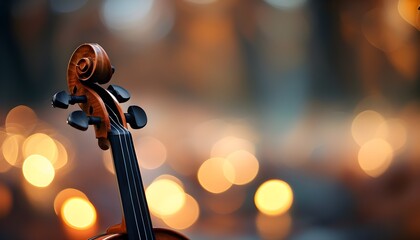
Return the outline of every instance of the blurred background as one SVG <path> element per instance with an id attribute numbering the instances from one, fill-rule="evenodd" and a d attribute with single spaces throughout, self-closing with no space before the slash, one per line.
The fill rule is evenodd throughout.
<path id="1" fill-rule="evenodd" d="M 99 150 L 92 127 L 85 133 L 66 125 L 67 114 L 79 108 L 73 105 L 67 110 L 51 108 L 51 97 L 56 91 L 67 90 L 66 75 L 68 61 L 73 51 L 82 43 L 99 43 L 107 52 L 116 71 L 110 83 L 125 87 L 133 97 L 121 106 L 125 111 L 129 105 L 139 105 L 147 112 L 149 120 L 147 127 L 132 132 L 154 226 L 174 229 L 194 239 L 288 239 L 297 240 L 362 239 L 420 239 L 420 51 L 419 0 L 374 0 L 360 1 L 332 0 L 100 0 L 1 0 L 0 5 L 0 71 L 0 239 L 86 239 L 121 221 L 121 208 L 110 152 Z"/>

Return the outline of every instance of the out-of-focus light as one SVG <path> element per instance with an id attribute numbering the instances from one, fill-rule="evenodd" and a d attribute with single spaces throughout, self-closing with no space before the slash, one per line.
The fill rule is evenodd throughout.
<path id="1" fill-rule="evenodd" d="M 50 5 L 53 11 L 60 13 L 67 13 L 75 11 L 79 9 L 86 4 L 87 0 L 50 0 Z"/>
<path id="2" fill-rule="evenodd" d="M 167 155 L 167 151 L 165 146 L 158 139 L 151 137 L 144 137 L 135 142 L 137 143 L 136 147 L 136 152 L 138 153 L 138 157 L 139 165 L 144 168 L 149 169 L 155 169 L 161 166 L 165 162 Z"/>
<path id="3" fill-rule="evenodd" d="M 21 164 L 22 158 L 22 157 L 20 153 L 21 147 L 24 140 L 24 139 L 25 138 L 20 135 L 9 135 L 4 141 L 2 145 L 2 153 L 4 157 L 4 158 L 9 164 L 13 166 L 17 166 Z"/>
<path id="4" fill-rule="evenodd" d="M 55 162 L 53 162 L 53 165 L 55 169 L 59 169 L 65 166 L 68 162 L 68 154 L 66 149 L 62 143 L 57 140 L 54 139 L 55 144 L 58 152 L 57 157 Z"/>
<path id="5" fill-rule="evenodd" d="M 10 134 L 16 134 L 25 136 L 29 135 L 36 126 L 37 124 L 37 117 L 35 113 L 32 109 L 28 107 L 23 105 L 20 105 L 10 110 L 6 117 L 5 126 L 6 132 Z"/>
<path id="6" fill-rule="evenodd" d="M 155 0 L 145 0 L 141 1 L 135 0 L 124 0 L 120 1 L 106 0 L 104 3 L 102 10 L 102 14 L 104 18 L 105 24 L 109 27 L 117 30 L 125 28 L 132 28 L 136 23 L 145 19 L 151 11 Z"/>
<path id="7" fill-rule="evenodd" d="M 37 187 L 45 187 L 49 185 L 53 180 L 55 175 L 55 171 L 52 164 L 48 159 L 43 156 L 39 155 L 32 155 L 27 157 L 24 162 L 22 167 L 22 171 L 25 178 L 29 183 Z"/>
<path id="8" fill-rule="evenodd" d="M 103 162 L 105 167 L 110 173 L 115 174 L 115 172 L 113 160 L 112 156 L 111 151 L 104 151 L 103 154 Z"/>
<path id="9" fill-rule="evenodd" d="M 416 0 L 399 0 L 398 3 L 398 11 L 400 16 L 406 21 L 413 26 L 420 30 L 420 21 L 419 12 L 418 8 L 420 3 Z"/>
<path id="10" fill-rule="evenodd" d="M 256 218 L 256 225 L 260 236 L 264 239 L 285 239 L 285 238 L 290 232 L 292 224 L 292 219 L 289 214 L 285 214 L 278 216 L 271 216 L 259 213 Z"/>
<path id="11" fill-rule="evenodd" d="M 158 217 L 167 216 L 173 214 L 177 212 L 182 208 L 185 203 L 186 196 L 184 190 L 175 182 L 168 179 L 161 179 L 154 181 L 151 185 L 147 187 L 146 192 L 146 196 L 149 207 L 151 211 L 154 215 Z"/>
<path id="12" fill-rule="evenodd" d="M 252 143 L 245 139 L 235 137 L 231 136 L 228 136 L 221 139 L 214 144 L 211 151 L 211 157 L 226 157 L 233 152 L 240 150 L 245 150 L 253 154 L 255 154 L 255 147 Z"/>
<path id="13" fill-rule="evenodd" d="M 161 219 L 170 227 L 176 229 L 184 229 L 188 228 L 196 222 L 199 216 L 200 212 L 199 206 L 197 202 L 193 197 L 188 194 L 185 194 L 185 203 L 181 209 L 174 214 L 167 216 L 165 216 Z"/>
<path id="14" fill-rule="evenodd" d="M 272 179 L 274 180 L 269 180 L 263 183 L 257 190 L 254 197 L 254 201 L 256 206 L 262 213 L 273 216 L 282 214 L 289 210 L 292 205 L 293 201 L 293 193 L 291 187 L 285 182 L 281 180 Z"/>
<path id="15" fill-rule="evenodd" d="M 409 42 L 412 37 L 412 28 L 404 22 L 398 12 L 397 7 L 397 2 L 393 1 L 385 2 L 378 7 L 366 12 L 361 25 L 361 29 L 367 41 L 373 46 L 387 53 L 398 50 L 399 49 Z"/>
<path id="16" fill-rule="evenodd" d="M 238 185 L 243 185 L 248 183 L 253 180 L 256 176 L 258 172 L 259 168 L 259 164 L 258 161 L 254 155 L 248 152 L 243 150 L 239 150 L 230 154 L 226 159 L 232 165 L 235 170 L 235 177 L 233 182 L 231 183 Z"/>
<path id="17" fill-rule="evenodd" d="M 59 216 L 63 203 L 68 199 L 76 197 L 88 200 L 87 196 L 82 192 L 76 189 L 71 188 L 67 188 L 59 192 L 56 196 L 54 200 L 54 210 L 57 216 L 58 214 Z"/>
<path id="18" fill-rule="evenodd" d="M 408 81 L 415 82 L 420 71 L 418 68 L 418 56 L 417 52 L 418 46 L 417 41 L 410 37 L 410 41 L 406 43 L 395 51 L 387 52 L 386 56 L 396 71 L 398 71 L 403 77 L 398 79 Z M 420 14 L 419 17 L 420 20 Z M 420 22 L 419 25 L 420 27 Z"/>
<path id="19" fill-rule="evenodd" d="M 396 151 L 400 149 L 405 145 L 407 138 L 407 131 L 405 125 L 403 121 L 399 119 L 389 119 L 381 124 L 378 128 L 378 132 L 377 135 L 382 138 L 386 140 L 393 148 Z"/>
<path id="20" fill-rule="evenodd" d="M 86 199 L 78 197 L 72 197 L 64 202 L 61 209 L 61 215 L 64 222 L 69 226 L 75 229 L 81 230 L 90 228 L 95 224 L 97 216 L 95 208 L 90 201 Z"/>
<path id="21" fill-rule="evenodd" d="M 157 40 L 165 36 L 172 28 L 174 21 L 174 15 L 173 10 L 167 1 L 153 0 L 144 0 L 140 1 L 136 0 L 122 0 L 118 1 L 110 0 L 106 0 L 103 4 L 101 14 L 104 24 L 115 34 L 128 40 Z"/>
<path id="22" fill-rule="evenodd" d="M 0 218 L 2 218 L 6 216 L 11 211 L 13 203 L 13 198 L 12 194 L 10 190 L 7 186 L 2 183 L 0 183 Z"/>
<path id="23" fill-rule="evenodd" d="M 184 189 L 184 185 L 182 181 L 176 177 L 172 175 L 166 174 L 164 174 L 159 176 L 154 180 L 156 181 L 162 179 L 167 179 L 172 181 L 176 183 L 183 189 Z"/>
<path id="24" fill-rule="evenodd" d="M 264 0 L 265 2 L 274 7 L 279 9 L 283 9 L 287 10 L 288 9 L 292 9 L 297 8 L 303 6 L 306 2 L 306 0 Z"/>
<path id="25" fill-rule="evenodd" d="M 358 114 L 354 119 L 352 123 L 351 130 L 353 138 L 357 144 L 361 146 L 368 141 L 376 137 L 378 133 L 378 128 L 385 120 L 382 115 L 375 111 L 370 110 L 366 110 Z"/>
<path id="26" fill-rule="evenodd" d="M 210 158 L 203 163 L 200 167 L 197 174 L 199 182 L 203 188 L 212 193 L 221 193 L 229 189 L 232 185 L 235 180 L 235 170 L 231 163 L 226 160 L 227 159 L 221 158 Z"/>
<path id="27" fill-rule="evenodd" d="M 382 139 L 376 138 L 364 144 L 360 149 L 358 155 L 358 161 L 361 168 L 365 173 L 372 177 L 376 177 L 382 174 L 388 168 L 391 163 L 393 156 L 393 148 L 389 143 Z"/>
<path id="28" fill-rule="evenodd" d="M 39 155 L 43 156 L 46 158 L 53 164 L 57 161 L 58 153 L 57 145 L 53 139 L 47 135 L 42 133 L 35 133 L 30 136 L 24 141 L 22 149 L 23 151 L 23 158 L 27 158 L 28 156 L 36 154 Z"/>
<path id="29" fill-rule="evenodd" d="M 8 136 L 6 132 L 1 129 L 0 130 L 0 147 L 1 151 L 0 156 L 0 173 L 3 173 L 8 171 L 11 167 L 11 165 L 4 159 L 2 146 L 5 139 L 7 139 Z"/>

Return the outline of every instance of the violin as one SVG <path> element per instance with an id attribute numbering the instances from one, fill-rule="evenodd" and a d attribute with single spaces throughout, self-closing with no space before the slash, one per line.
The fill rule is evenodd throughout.
<path id="1" fill-rule="evenodd" d="M 121 86 L 115 85 L 109 85 L 105 90 L 101 85 L 109 82 L 115 70 L 111 65 L 108 55 L 100 45 L 93 43 L 80 45 L 72 55 L 69 62 L 67 72 L 67 83 L 70 94 L 64 91 L 57 92 L 52 99 L 53 107 L 67 109 L 69 105 L 78 104 L 81 110 L 72 112 L 68 117 L 67 122 L 70 126 L 83 131 L 87 130 L 89 125 L 93 125 L 99 147 L 103 150 L 111 149 L 123 211 L 122 223 L 108 228 L 104 234 L 89 239 L 93 240 L 155 240 L 183 240 L 188 238 L 172 230 L 157 228 L 153 228 L 140 172 L 132 138 L 127 126 L 128 123 L 133 129 L 143 128 L 147 122 L 146 112 L 138 106 L 129 106 L 127 113 L 123 112 L 119 104 L 127 101 L 131 98 L 129 92 Z"/>

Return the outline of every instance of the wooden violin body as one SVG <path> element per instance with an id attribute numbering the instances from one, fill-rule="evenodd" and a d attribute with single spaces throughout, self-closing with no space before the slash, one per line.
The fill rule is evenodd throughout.
<path id="1" fill-rule="evenodd" d="M 166 229 L 160 228 L 154 228 L 154 232 L 155 238 L 157 240 L 178 240 L 189 239 L 184 236 L 174 231 Z M 128 238 L 127 234 L 123 234 L 116 233 L 112 234 L 105 234 L 89 239 L 90 240 L 128 240 Z"/>
<path id="2" fill-rule="evenodd" d="M 127 126 L 128 123 L 134 130 L 144 127 L 147 122 L 147 116 L 143 109 L 137 106 L 130 106 L 127 113 L 123 112 L 119 104 L 129 100 L 130 96 L 128 91 L 118 85 L 109 85 L 107 89 L 102 88 L 101 85 L 109 82 L 114 72 L 107 55 L 103 48 L 97 44 L 83 44 L 76 49 L 70 59 L 67 72 L 67 83 L 70 94 L 63 91 L 57 93 L 53 96 L 52 103 L 54 107 L 64 108 L 77 103 L 82 110 L 72 112 L 66 122 L 73 127 L 80 130 L 87 130 L 89 125 L 94 125 L 95 133 L 99 147 L 103 150 L 111 149 L 123 211 L 123 218 L 122 223 L 108 229 L 106 233 L 90 239 L 99 240 L 115 240 L 119 239 L 140 240 L 173 240 L 188 239 L 184 236 L 171 230 L 153 228 L 147 202 L 132 138 Z"/>

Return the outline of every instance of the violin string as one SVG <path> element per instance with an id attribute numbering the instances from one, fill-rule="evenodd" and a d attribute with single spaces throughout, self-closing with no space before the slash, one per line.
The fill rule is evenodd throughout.
<path id="1" fill-rule="evenodd" d="M 141 209 L 141 205 L 139 201 L 139 195 L 137 189 L 137 185 L 135 179 L 135 175 L 133 167 L 131 161 L 129 161 L 129 162 L 134 183 L 135 191 L 137 197 L 137 201 L 139 204 L 139 210 L 142 217 L 143 227 L 144 230 L 146 235 L 146 240 L 147 238 L 147 234 L 146 225 L 144 217 L 143 210 Z M 106 104 L 107 108 L 111 111 L 108 111 L 113 114 L 116 119 L 117 119 L 118 123 L 116 123 L 114 119 L 110 118 L 115 124 L 114 128 L 116 129 L 119 134 L 120 132 L 118 128 L 123 132 L 127 130 L 122 127 L 122 126 L 115 112 Z M 131 151 L 128 145 L 129 144 L 133 147 L 131 142 L 126 138 L 129 136 L 124 135 L 124 139 L 126 143 L 125 145 L 127 150 L 132 157 L 133 161 L 135 159 L 133 151 Z M 125 162 L 125 158 L 123 157 L 124 161 L 125 169 L 127 175 L 128 175 L 126 163 Z M 146 201 L 143 194 L 140 194 L 143 201 L 146 202 Z M 153 234 L 151 230 L 151 227 L 147 228 L 149 229 L 151 236 L 153 236 Z M 122 143 L 120 135 L 119 135 L 120 145 L 122 149 L 121 143 L 122 145 Z M 139 181 L 141 181 L 140 178 L 139 174 L 137 171 L 137 176 Z M 132 198 L 131 201 L 133 204 L 133 210 L 134 208 L 134 203 Z M 131 188 L 129 188 L 130 193 L 131 195 Z M 138 225 L 138 223 L 136 219 L 136 224 Z M 135 227 L 139 230 L 138 226 Z"/>
<path id="2" fill-rule="evenodd" d="M 146 218 L 147 224 L 149 224 L 148 230 L 150 231 L 150 236 L 154 236 L 153 232 L 152 231 L 152 227 L 150 217 L 148 213 L 147 212 L 147 202 L 144 194 L 140 194 L 142 201 L 145 204 L 141 204 L 140 207 L 142 206 L 146 209 L 143 210 L 146 212 Z M 137 159 L 135 155 L 133 143 L 131 136 L 132 135 L 126 135 L 125 137 L 128 139 L 127 144 L 132 148 L 128 148 L 130 154 L 132 158 L 131 159 L 135 160 L 134 165 L 137 161 Z M 136 177 L 137 177 L 140 186 L 142 184 L 139 167 L 138 165 L 133 167 L 131 164 L 132 163 L 130 160 L 130 164 L 133 175 L 133 180 L 135 176 Z M 138 171 L 133 170 L 137 167 Z"/>
<path id="3" fill-rule="evenodd" d="M 140 232 L 137 219 L 136 212 L 134 204 L 133 195 L 131 189 L 127 166 L 124 152 L 123 150 L 122 153 L 123 161 L 126 174 L 127 181 L 128 183 L 130 198 L 132 204 L 133 212 L 136 224 L 137 231 L 139 236 L 140 236 Z M 118 135 L 119 143 L 122 151 L 123 149 L 124 149 L 122 145 L 121 134 L 120 136 L 121 133 L 118 128 L 114 126 L 114 129 L 120 134 Z M 105 104 L 109 111 L 107 112 L 111 111 L 116 117 L 116 115 L 110 107 L 106 104 Z M 112 117 L 110 119 L 117 127 L 118 125 Z M 140 213 L 142 216 L 142 212 L 140 209 Z M 143 220 L 143 215 L 142 218 Z M 144 221 L 143 224 L 144 226 Z"/>

